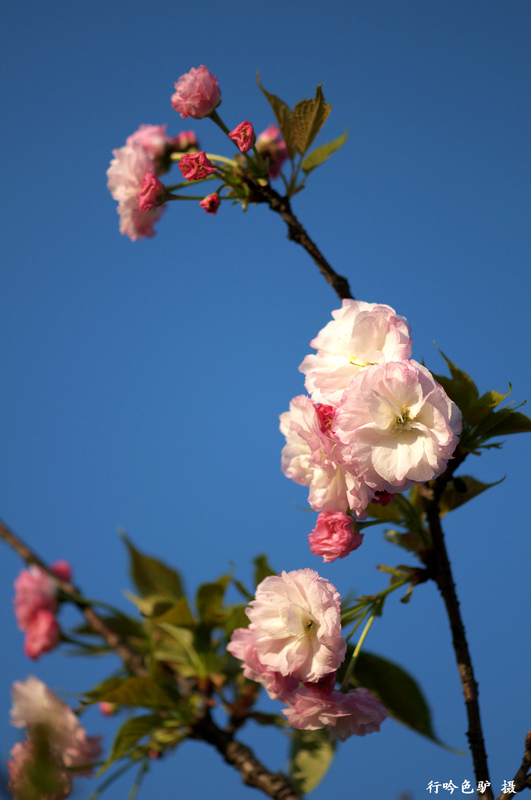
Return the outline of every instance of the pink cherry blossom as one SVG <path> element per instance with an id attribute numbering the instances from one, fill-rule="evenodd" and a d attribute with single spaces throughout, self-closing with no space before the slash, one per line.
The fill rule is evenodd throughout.
<path id="1" fill-rule="evenodd" d="M 272 179 L 277 177 L 283 164 L 288 157 L 288 152 L 286 144 L 281 135 L 279 129 L 276 125 L 272 124 L 258 136 L 256 140 L 256 147 L 259 153 L 266 158 L 269 164 L 269 177 Z"/>
<path id="2" fill-rule="evenodd" d="M 352 380 L 343 396 L 332 426 L 337 437 L 350 448 L 353 462 L 365 482 L 378 491 L 403 491 L 416 482 L 430 481 L 443 472 L 457 445 L 462 423 L 461 412 L 426 368 L 414 361 L 400 361 L 371 366 L 361 372 Z"/>
<path id="3" fill-rule="evenodd" d="M 267 577 L 257 587 L 255 598 L 246 612 L 251 622 L 249 630 L 253 632 L 254 644 L 259 661 L 284 676 L 291 676 L 302 682 L 315 681 L 337 669 L 344 659 L 346 643 L 341 633 L 340 606 L 341 598 L 334 586 L 311 569 L 302 569 Z"/>
<path id="4" fill-rule="evenodd" d="M 24 651 L 25 655 L 33 659 L 37 659 L 43 654 L 50 651 L 56 647 L 60 641 L 61 635 L 60 628 L 53 613 L 45 609 L 41 609 L 35 614 L 27 628 L 24 644 Z"/>
<path id="5" fill-rule="evenodd" d="M 285 676 L 265 665 L 259 659 L 255 644 L 253 630 L 241 628 L 234 630 L 226 649 L 235 657 L 242 661 L 243 674 L 247 679 L 255 681 L 263 685 L 271 699 L 283 699 L 286 703 L 288 698 L 298 687 L 300 681 L 289 675 Z"/>
<path id="6" fill-rule="evenodd" d="M 14 584 L 15 591 L 14 608 L 19 630 L 26 631 L 37 613 L 45 609 L 53 613 L 57 610 L 56 588 L 52 578 L 45 572 L 33 564 L 27 569 L 21 570 Z"/>
<path id="7" fill-rule="evenodd" d="M 314 401 L 337 406 L 345 389 L 352 378 L 368 366 L 386 361 L 396 361 L 408 359 L 411 355 L 410 329 L 406 319 L 399 316 L 390 306 L 345 299 L 341 308 L 332 312 L 333 320 L 324 327 L 310 344 L 318 351 L 316 355 L 307 355 L 298 369 L 306 375 L 305 386 Z"/>
<path id="8" fill-rule="evenodd" d="M 221 103 L 221 93 L 219 89 L 217 78 L 213 76 L 205 66 L 201 65 L 198 69 L 192 68 L 189 73 L 182 75 L 175 84 L 175 91 L 171 99 L 171 106 L 184 118 L 191 117 L 198 119 L 206 117 Z"/>
<path id="9" fill-rule="evenodd" d="M 72 578 L 72 570 L 70 564 L 65 560 L 60 560 L 51 565 L 51 570 L 57 577 L 66 582 L 70 582 Z"/>
<path id="10" fill-rule="evenodd" d="M 220 196 L 216 193 L 212 193 L 214 194 L 210 194 L 198 203 L 206 212 L 210 214 L 215 215 L 219 207 L 220 203 Z"/>
<path id="11" fill-rule="evenodd" d="M 26 681 L 18 681 L 13 684 L 12 690 L 13 704 L 11 712 L 11 723 L 18 728 L 27 728 L 28 739 L 32 740 L 32 735 L 38 730 L 46 729 L 48 745 L 61 764 L 68 768 L 84 768 L 75 772 L 79 775 L 89 774 L 92 768 L 90 763 L 97 759 L 101 753 L 100 737 L 89 737 L 72 710 L 64 703 L 43 683 L 31 675 Z"/>
<path id="12" fill-rule="evenodd" d="M 246 153 L 250 150 L 254 143 L 256 138 L 252 123 L 245 121 L 238 125 L 235 129 L 228 134 L 229 138 L 236 143 L 239 149 L 242 153 Z"/>
<path id="13" fill-rule="evenodd" d="M 174 139 L 166 134 L 166 125 L 155 125 L 141 124 L 139 129 L 129 136 L 126 140 L 126 145 L 131 145 L 135 142 L 139 143 L 149 157 L 155 162 L 162 161 L 168 153 L 174 149 Z"/>
<path id="14" fill-rule="evenodd" d="M 179 167 L 184 178 L 190 181 L 199 180 L 203 179 L 214 173 L 218 169 L 209 161 L 204 150 L 197 153 L 185 154 L 179 161 Z"/>
<path id="15" fill-rule="evenodd" d="M 42 794 L 42 788 L 35 785 L 32 772 L 38 758 L 38 749 L 34 742 L 27 740 L 22 743 L 16 743 L 11 750 L 10 754 L 11 758 L 8 762 L 9 782 L 7 788 L 16 800 L 20 798 L 37 797 L 41 800 L 64 800 L 70 795 L 72 787 L 72 779 L 62 763 L 50 754 L 46 753 L 48 772 L 47 778 L 48 788 L 46 794 Z"/>
<path id="16" fill-rule="evenodd" d="M 339 558 L 344 558 L 363 543 L 363 535 L 356 530 L 355 523 L 352 517 L 341 512 L 323 511 L 318 516 L 316 526 L 308 538 L 311 552 L 315 555 L 322 556 L 324 562 L 331 562 Z"/>
<path id="17" fill-rule="evenodd" d="M 334 690 L 329 694 L 315 691 L 306 685 L 292 695 L 289 708 L 282 711 L 292 727 L 304 730 L 329 729 L 330 740 L 337 738 L 343 741 L 353 735 L 363 736 L 379 730 L 381 724 L 388 715 L 386 709 L 369 690 L 362 688 L 354 689 L 345 694 Z"/>
<path id="18" fill-rule="evenodd" d="M 329 407 L 317 406 L 306 396 L 302 395 L 293 399 L 290 404 L 290 410 L 280 415 L 280 430 L 286 438 L 286 444 L 282 451 L 281 466 L 283 473 L 300 485 L 309 487 L 309 502 L 313 509 L 319 511 L 345 511 L 349 508 L 355 512 L 359 518 L 367 517 L 365 510 L 372 497 L 372 492 L 358 476 L 351 463 L 349 448 L 344 446 L 333 431 L 332 421 L 335 410 Z"/>
<path id="19" fill-rule="evenodd" d="M 166 191 L 164 186 L 153 173 L 148 172 L 144 177 L 137 195 L 139 212 L 144 212 L 159 206 L 164 202 L 165 192 Z"/>
<path id="20" fill-rule="evenodd" d="M 138 194 L 144 178 L 147 173 L 156 173 L 155 164 L 138 141 L 134 141 L 129 145 L 113 150 L 114 157 L 107 172 L 108 180 L 107 186 L 112 196 L 119 203 L 117 211 L 120 216 L 120 232 L 130 237 L 132 241 L 146 237 L 150 238 L 155 235 L 154 225 L 160 218 L 165 210 L 165 205 L 144 212 L 140 211 L 138 201 Z"/>

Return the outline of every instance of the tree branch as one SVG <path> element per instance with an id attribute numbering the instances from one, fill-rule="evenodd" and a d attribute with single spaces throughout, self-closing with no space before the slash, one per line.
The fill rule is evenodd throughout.
<path id="1" fill-rule="evenodd" d="M 480 796 L 486 800 L 494 800 L 490 783 L 486 752 L 481 722 L 478 698 L 478 685 L 475 678 L 463 621 L 461 616 L 457 594 L 440 519 L 439 503 L 443 490 L 452 478 L 455 471 L 465 458 L 467 454 L 459 449 L 443 474 L 433 482 L 419 485 L 434 548 L 427 554 L 426 562 L 431 578 L 436 582 L 444 601 L 451 629 L 453 645 L 464 696 L 468 722 L 467 736 L 473 761 L 476 780 L 490 784 Z"/>
<path id="2" fill-rule="evenodd" d="M 302 800 L 301 796 L 295 791 L 286 776 L 281 773 L 272 773 L 265 768 L 248 747 L 239 742 L 234 740 L 232 734 L 218 727 L 212 719 L 208 710 L 205 714 L 192 728 L 192 736 L 213 745 L 223 757 L 226 762 L 237 769 L 241 774 L 243 783 L 256 788 L 275 800 Z"/>
<path id="3" fill-rule="evenodd" d="M 132 674 L 142 677 L 148 676 L 148 672 L 141 657 L 129 644 L 109 628 L 104 621 L 84 599 L 79 591 L 71 583 L 61 579 L 17 536 L 0 520 L 0 537 L 19 554 L 22 559 L 29 565 L 35 565 L 48 574 L 58 586 L 80 610 L 94 632 L 101 636 L 123 661 Z"/>
<path id="4" fill-rule="evenodd" d="M 256 788 L 275 800 L 302 800 L 282 773 L 272 773 L 257 759 L 249 748 L 233 739 L 233 734 L 216 726 L 208 711 L 191 728 L 191 737 L 202 740 L 214 746 L 228 763 L 239 771 L 245 784 Z M 123 661 L 132 674 L 143 678 L 149 674 L 141 657 L 128 643 L 107 627 L 104 621 L 84 599 L 78 590 L 70 583 L 61 579 L 17 536 L 0 520 L 0 537 L 29 565 L 35 565 L 48 574 L 56 584 L 81 611 L 94 632 L 101 636 Z"/>
<path id="5" fill-rule="evenodd" d="M 513 780 L 514 786 L 514 793 L 517 793 L 521 791 L 525 788 L 531 788 L 531 782 L 529 774 L 528 774 L 531 767 L 531 730 L 527 735 L 525 741 L 525 748 L 522 762 Z M 507 798 L 514 796 L 502 792 L 496 800 L 507 800 Z"/>
<path id="6" fill-rule="evenodd" d="M 261 200 L 269 205 L 272 211 L 279 214 L 285 222 L 288 228 L 288 238 L 302 246 L 308 253 L 317 265 L 321 273 L 332 287 L 340 299 L 353 299 L 347 279 L 335 272 L 294 214 L 288 198 L 282 196 L 269 185 L 262 186 L 253 182 L 251 186 L 254 195 L 258 194 Z"/>

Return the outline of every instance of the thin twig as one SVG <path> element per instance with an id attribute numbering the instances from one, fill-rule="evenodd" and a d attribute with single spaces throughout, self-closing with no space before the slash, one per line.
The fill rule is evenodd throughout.
<path id="1" fill-rule="evenodd" d="M 253 194 L 258 195 L 274 212 L 279 214 L 285 222 L 288 228 L 288 238 L 302 246 L 308 253 L 317 265 L 320 271 L 341 300 L 346 299 L 354 299 L 349 286 L 348 280 L 335 272 L 294 214 L 288 198 L 282 196 L 269 185 L 262 186 L 253 182 L 252 186 Z"/>
<path id="2" fill-rule="evenodd" d="M 531 767 L 531 730 L 527 735 L 525 741 L 525 748 L 522 762 L 513 780 L 515 794 L 521 791 L 525 788 L 531 788 L 531 777 L 529 774 Z M 507 800 L 508 797 L 512 797 L 515 795 L 502 792 L 496 800 Z"/>

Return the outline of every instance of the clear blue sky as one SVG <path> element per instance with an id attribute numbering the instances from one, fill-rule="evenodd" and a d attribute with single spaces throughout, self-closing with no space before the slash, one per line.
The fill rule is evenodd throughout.
<path id="1" fill-rule="evenodd" d="M 219 112 L 230 128 L 247 118 L 260 131 L 274 120 L 255 79 L 290 103 L 312 95 L 320 82 L 333 111 L 318 144 L 350 130 L 347 145 L 309 179 L 307 190 L 293 200 L 295 211 L 337 271 L 347 275 L 356 298 L 392 305 L 413 326 L 414 356 L 436 372 L 444 368 L 432 341 L 475 378 L 481 390 L 512 388 L 516 402 L 531 396 L 529 327 L 530 37 L 531 5 L 521 0 L 421 0 L 220 2 L 10 1 L 4 14 L 3 81 L 2 343 L 0 516 L 48 561 L 67 558 L 85 594 L 128 606 L 120 591 L 129 586 L 125 556 L 116 530 L 123 527 L 140 547 L 180 567 L 191 590 L 234 566 L 237 576 L 249 581 L 251 557 L 265 550 L 276 569 L 316 568 L 344 594 L 377 592 L 386 582 L 373 565 L 411 562 L 382 539 L 382 528 L 370 529 L 360 550 L 341 562 L 325 566 L 308 551 L 306 536 L 316 516 L 302 511 L 307 493 L 281 476 L 278 416 L 304 388 L 298 366 L 338 301 L 306 254 L 288 241 L 282 222 L 261 206 L 242 210 L 225 203 L 214 218 L 192 203 L 172 203 L 152 240 L 133 243 L 119 234 L 115 203 L 107 192 L 105 173 L 112 153 L 140 123 L 167 124 L 170 135 L 193 126 L 205 150 L 231 155 L 233 150 L 210 121 L 184 122 L 169 106 L 174 80 L 203 63 L 219 78 L 223 101 Z M 481 480 L 507 480 L 446 520 L 448 543 L 478 678 L 495 793 L 515 773 L 530 724 L 528 667 L 529 553 L 529 439 L 521 437 L 465 466 Z M 442 604 L 433 586 L 420 586 L 407 607 L 392 599 L 366 646 L 404 666 L 418 679 L 431 704 L 437 733 L 448 744 L 465 750 L 466 719 Z M 378 734 L 346 742 L 314 800 L 340 796 L 388 800 L 403 792 L 422 800 L 429 781 L 474 780 L 470 760 L 445 751 L 389 720 Z M 9 686 L 32 673 L 56 688 L 74 692 L 88 688 L 107 673 L 109 663 L 72 661 L 54 653 L 35 664 L 26 659 L 11 610 L 12 584 L 22 564 L 2 544 L 0 593 L 4 656 L 0 665 L 1 756 L 5 759 L 18 734 L 8 724 Z M 245 799 L 255 796 L 207 746 L 188 742 L 170 760 L 154 765 L 140 797 Z M 266 737 L 265 761 L 272 770 L 283 768 L 286 742 L 280 735 L 251 731 L 241 737 L 254 746 Z M 111 731 L 96 712 L 84 717 L 91 733 Z M 105 795 L 112 800 L 127 797 L 127 781 Z M 75 797 L 86 798 L 94 786 L 80 778 Z"/>

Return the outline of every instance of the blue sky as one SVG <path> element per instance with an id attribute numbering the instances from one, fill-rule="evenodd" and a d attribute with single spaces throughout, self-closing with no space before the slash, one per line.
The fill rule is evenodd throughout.
<path id="1" fill-rule="evenodd" d="M 263 207 L 238 208 L 225 203 L 214 218 L 192 203 L 172 203 L 153 240 L 133 243 L 119 234 L 115 203 L 107 192 L 105 172 L 112 154 L 141 123 L 167 124 L 170 135 L 193 126 L 205 150 L 231 155 L 234 150 L 210 121 L 181 120 L 169 105 L 174 82 L 194 65 L 207 64 L 223 90 L 220 114 L 230 129 L 246 118 L 260 131 L 274 120 L 255 82 L 258 68 L 264 87 L 293 105 L 320 85 L 334 109 L 317 144 L 350 130 L 346 147 L 312 175 L 293 208 L 335 269 L 347 276 L 357 299 L 390 304 L 412 324 L 413 356 L 436 372 L 444 371 L 433 341 L 484 390 L 512 388 L 516 402 L 531 396 L 529 368 L 530 4 L 516 1 L 422 0 L 223 2 L 19 2 L 6 6 L 2 52 L 4 210 L 2 216 L 2 352 L 0 517 L 49 561 L 67 558 L 85 594 L 129 607 L 121 592 L 128 587 L 126 557 L 116 531 L 124 528 L 140 548 L 163 557 L 183 571 L 189 590 L 235 566 L 236 575 L 249 582 L 253 555 L 266 551 L 275 569 L 316 568 L 342 592 L 374 593 L 386 584 L 374 565 L 403 563 L 405 555 L 382 541 L 382 528 L 370 529 L 360 550 L 338 563 L 323 566 L 308 550 L 306 537 L 316 516 L 302 511 L 307 493 L 281 476 L 278 416 L 304 388 L 298 366 L 339 302 L 306 254 L 287 239 L 282 222 Z M 516 772 L 529 722 L 527 666 L 529 439 L 517 437 L 464 467 L 484 481 L 506 481 L 446 519 L 447 538 L 480 689 L 494 792 Z M 366 647 L 402 665 L 418 679 L 431 705 L 439 738 L 456 748 L 466 749 L 466 719 L 442 604 L 434 586 L 420 586 L 407 607 L 392 599 L 371 633 Z M 323 800 L 336 793 L 387 800 L 407 791 L 416 800 L 426 797 L 427 782 L 474 779 L 470 759 L 447 752 L 389 720 L 378 734 L 347 741 L 314 799 Z M 4 546 L 0 582 L 4 658 L 0 667 L 1 755 L 5 759 L 18 734 L 7 724 L 11 682 L 33 673 L 53 687 L 74 693 L 90 687 L 110 669 L 106 662 L 67 661 L 59 652 L 29 663 L 11 611 L 12 583 L 22 565 Z M 140 797 L 162 794 L 196 800 L 210 794 L 244 800 L 253 793 L 202 744 L 187 743 L 170 760 L 154 766 Z M 260 748 L 270 769 L 284 768 L 286 742 L 282 736 L 251 730 L 241 738 Z M 85 719 L 91 734 L 112 728 L 94 712 Z M 113 800 L 127 797 L 126 780 L 105 795 Z M 94 786 L 80 779 L 75 797 L 86 798 Z M 61 619 L 75 621 L 74 611 L 65 610 Z"/>

